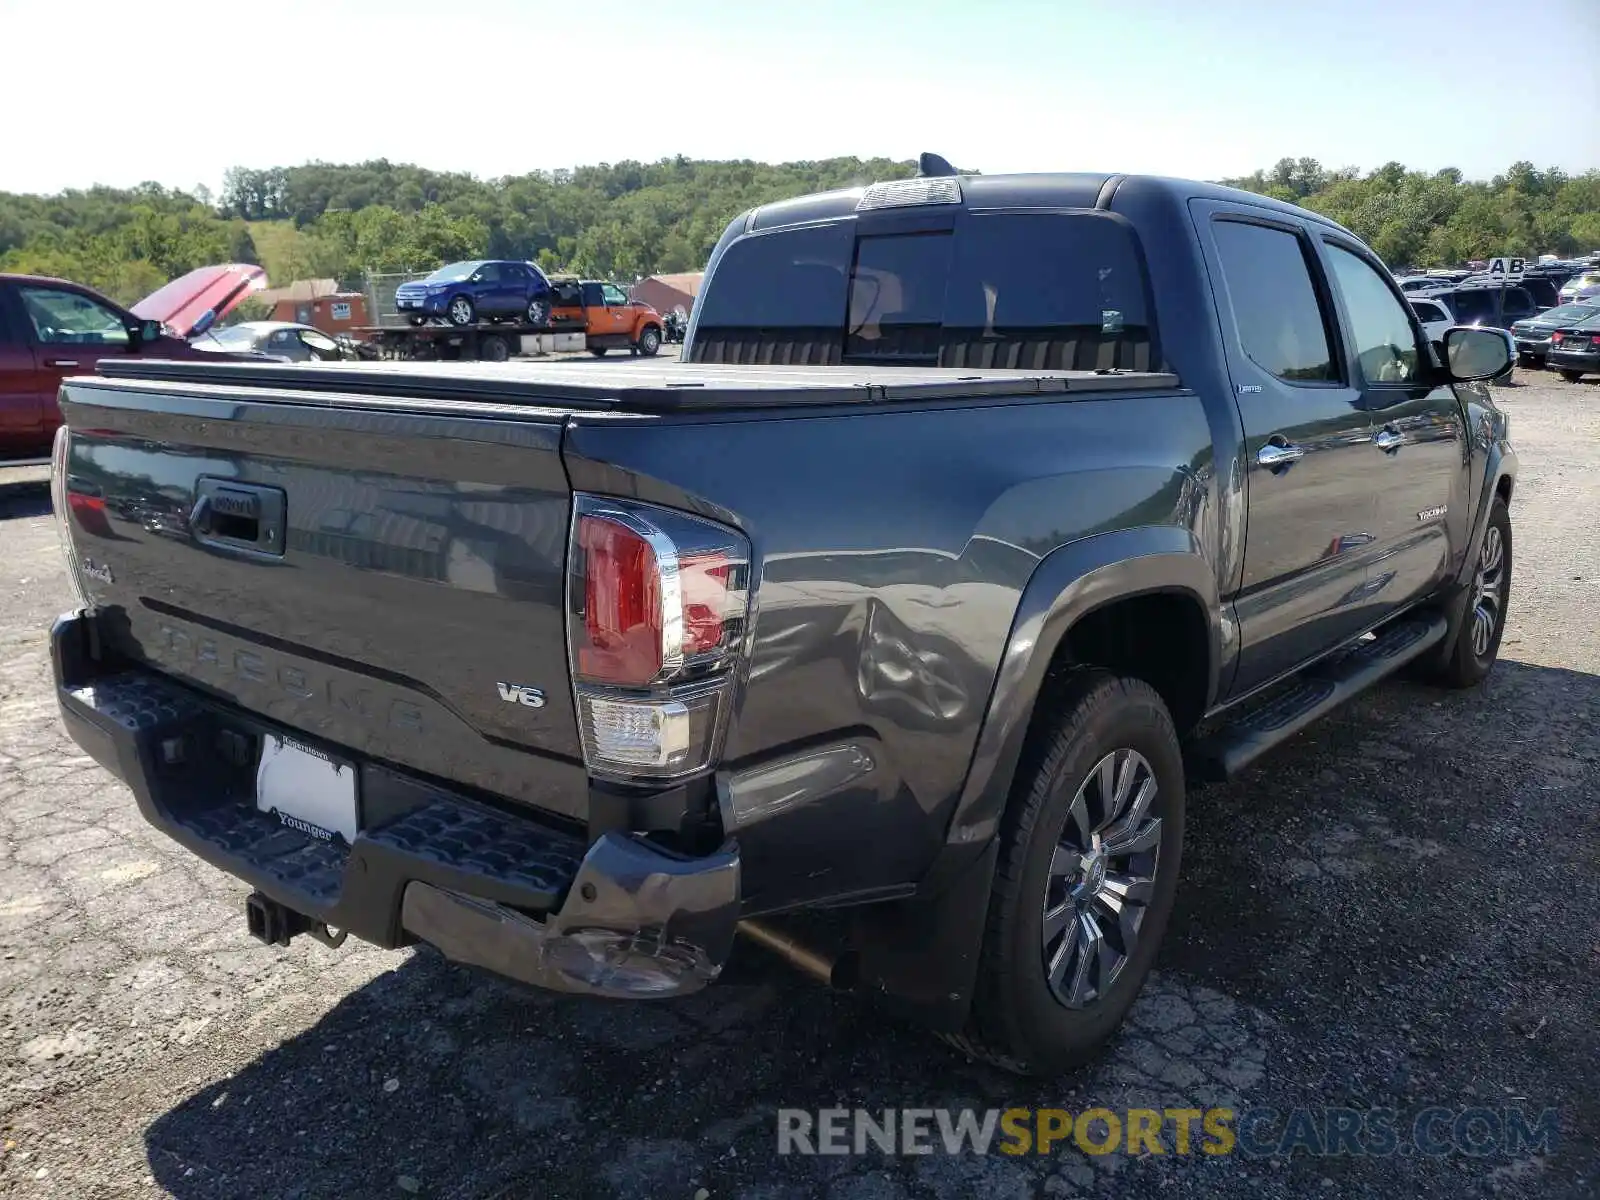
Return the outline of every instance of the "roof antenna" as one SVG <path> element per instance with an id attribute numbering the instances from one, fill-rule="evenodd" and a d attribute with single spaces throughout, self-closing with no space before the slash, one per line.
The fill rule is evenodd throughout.
<path id="1" fill-rule="evenodd" d="M 958 175 L 958 171 L 944 158 L 931 152 L 924 152 L 919 155 L 917 177 L 950 177 Z"/>

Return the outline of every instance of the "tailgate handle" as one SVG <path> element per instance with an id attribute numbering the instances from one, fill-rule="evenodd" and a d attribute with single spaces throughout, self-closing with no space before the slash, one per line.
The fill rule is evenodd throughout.
<path id="1" fill-rule="evenodd" d="M 202 477 L 196 484 L 197 497 L 189 518 L 190 530 L 196 541 L 209 546 L 261 556 L 278 557 L 283 556 L 286 497 L 283 489 L 240 483 L 235 481 Z"/>

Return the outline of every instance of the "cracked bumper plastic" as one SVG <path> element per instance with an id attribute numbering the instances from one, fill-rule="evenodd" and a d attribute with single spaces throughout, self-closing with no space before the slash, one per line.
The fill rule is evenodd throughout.
<path id="1" fill-rule="evenodd" d="M 106 669 L 94 661 L 92 620 L 76 612 L 59 618 L 51 632 L 59 708 L 69 734 L 89 754 L 128 784 L 145 819 L 200 857 L 298 913 L 384 947 L 425 940 L 450 958 L 551 990 L 628 998 L 664 997 L 697 991 L 717 976 L 731 951 L 739 909 L 741 860 L 732 842 L 710 856 L 685 859 L 634 835 L 608 832 L 589 845 L 572 833 L 504 808 L 490 807 L 353 754 L 369 823 L 348 847 L 289 828 L 254 806 L 254 749 L 265 732 L 285 732 L 157 673 L 138 668 Z"/>

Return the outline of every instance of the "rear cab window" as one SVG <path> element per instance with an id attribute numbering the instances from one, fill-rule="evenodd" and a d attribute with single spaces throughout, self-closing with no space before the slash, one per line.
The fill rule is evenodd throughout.
<path id="1" fill-rule="evenodd" d="M 1342 377 L 1331 348 L 1334 340 L 1316 290 L 1310 265 L 1311 248 L 1301 234 L 1281 227 L 1233 218 L 1219 218 L 1213 222 L 1215 245 L 1241 349 L 1258 366 L 1283 382 L 1298 385 L 1335 383 Z"/>
<path id="2" fill-rule="evenodd" d="M 1133 230 L 1119 218 L 1099 211 L 973 212 L 950 212 L 947 228 L 901 229 L 877 220 L 863 229 L 851 218 L 741 237 L 726 248 L 701 299 L 693 361 L 812 364 L 847 363 L 1042 370 L 1157 369 L 1159 359 L 1146 275 Z"/>

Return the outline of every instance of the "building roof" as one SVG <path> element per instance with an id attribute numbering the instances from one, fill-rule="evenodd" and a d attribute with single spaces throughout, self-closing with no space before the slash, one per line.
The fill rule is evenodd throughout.
<path id="1" fill-rule="evenodd" d="M 338 281 L 331 278 L 313 279 L 295 281 L 285 287 L 265 289 L 256 294 L 259 299 L 270 305 L 283 301 L 302 302 L 318 299 L 339 293 Z"/>
<path id="2" fill-rule="evenodd" d="M 703 278 L 703 272 L 691 272 L 686 273 L 664 274 L 651 276 L 641 282 L 658 282 L 668 287 L 696 298 Z"/>

